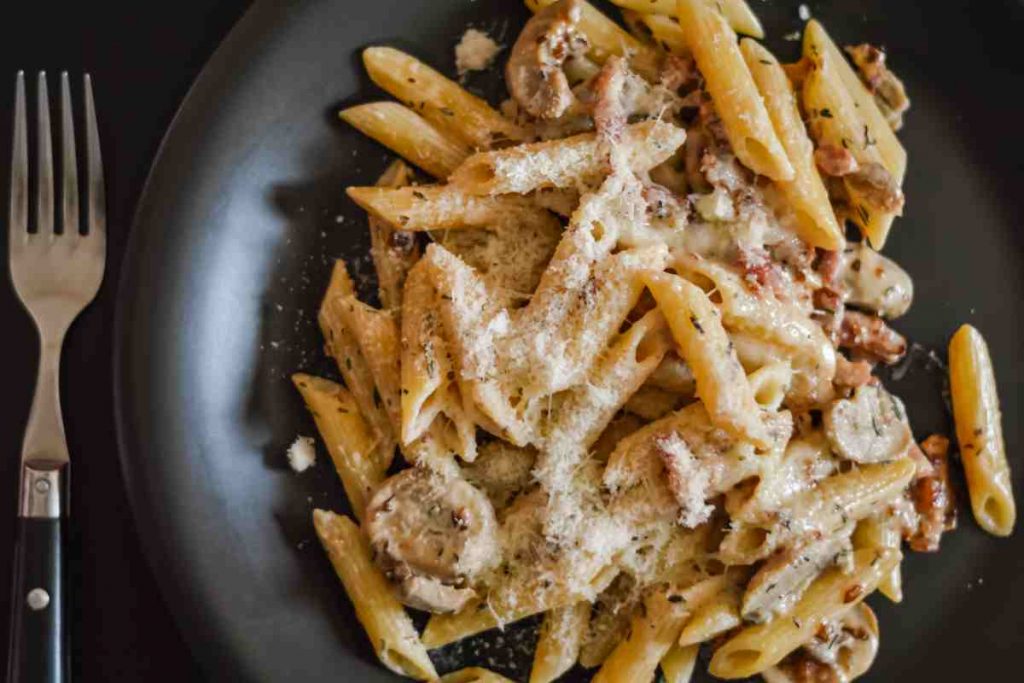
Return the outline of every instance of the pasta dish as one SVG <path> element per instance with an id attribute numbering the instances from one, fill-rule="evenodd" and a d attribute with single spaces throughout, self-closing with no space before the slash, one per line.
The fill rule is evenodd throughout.
<path id="1" fill-rule="evenodd" d="M 869 669 L 878 648 L 878 621 L 864 599 L 875 591 L 899 603 L 903 550 L 934 553 L 956 520 L 949 437 L 936 433 L 917 443 L 907 409 L 874 373 L 907 353 L 907 341 L 889 324 L 911 306 L 914 285 L 905 270 L 880 252 L 902 208 L 907 156 L 896 135 L 910 101 L 882 51 L 868 44 L 840 48 L 817 21 L 806 22 L 799 61 L 783 64 L 759 43 L 761 24 L 743 0 L 620 0 L 622 25 L 582 0 L 526 0 L 534 15 L 504 54 L 508 97 L 497 109 L 407 53 L 373 46 L 362 53 L 370 79 L 397 99 L 345 108 L 340 118 L 399 155 L 373 186 L 347 188 L 347 195 L 367 212 L 380 306 L 359 299 L 345 262 L 337 262 L 318 315 L 327 350 L 344 383 L 300 373 L 294 376 L 348 496 L 350 515 L 316 509 L 313 525 L 382 664 L 404 677 L 439 680 L 428 651 L 487 630 L 543 614 L 529 681 L 547 683 L 580 664 L 599 682 L 689 681 L 702 649 L 710 674 L 726 680 L 761 675 L 768 682 L 851 681 Z M 991 361 L 979 331 L 965 325 L 951 338 L 949 367 L 957 446 L 976 523 L 993 535 L 1011 534 L 1015 513 Z M 459 51 L 459 66 L 487 62 L 499 48 L 479 31 Z M 445 681 L 503 681 L 498 673 L 472 667 L 440 678 Z M 407 608 L 431 614 L 420 633 Z"/>

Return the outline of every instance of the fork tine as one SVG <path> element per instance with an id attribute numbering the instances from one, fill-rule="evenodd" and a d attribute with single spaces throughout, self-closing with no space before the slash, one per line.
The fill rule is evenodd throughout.
<path id="1" fill-rule="evenodd" d="M 105 236 L 106 222 L 105 191 L 100 144 L 90 75 L 85 73 L 84 80 L 86 119 L 86 140 L 88 203 L 88 234 L 100 237 Z"/>
<path id="2" fill-rule="evenodd" d="M 79 204 L 77 166 L 72 107 L 68 74 L 65 70 L 61 75 L 61 101 L 62 123 L 61 131 L 62 139 L 62 206 L 63 232 L 67 235 L 77 234 L 79 230 Z"/>
<path id="3" fill-rule="evenodd" d="M 16 77 L 15 109 L 12 148 L 12 162 L 9 215 L 9 224 L 10 246 L 14 246 L 24 240 L 15 238 L 28 231 L 28 177 L 27 132 L 24 73 L 20 70 Z"/>
<path id="4" fill-rule="evenodd" d="M 48 90 L 45 71 L 38 74 L 37 111 L 38 130 L 37 128 L 38 156 L 37 213 L 36 220 L 38 233 L 48 235 L 53 233 L 54 223 L 54 203 L 52 143 Z"/>

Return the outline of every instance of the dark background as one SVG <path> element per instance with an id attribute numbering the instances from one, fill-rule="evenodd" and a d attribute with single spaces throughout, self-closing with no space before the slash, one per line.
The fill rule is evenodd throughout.
<path id="1" fill-rule="evenodd" d="M 83 3 L 50 0 L 6 5 L 0 35 L 0 191 L 4 228 L 0 237 L 3 275 L 0 279 L 0 538 L 0 660 L 6 660 L 7 620 L 19 452 L 34 383 L 37 348 L 36 333 L 13 293 L 7 273 L 6 224 L 14 76 L 19 68 L 32 78 L 39 69 L 48 71 L 52 103 L 61 69 L 71 74 L 76 107 L 81 105 L 80 81 L 83 70 L 93 75 L 107 186 L 109 244 L 105 279 L 96 301 L 80 316 L 70 331 L 63 352 L 62 392 L 66 429 L 72 460 L 72 526 L 68 550 L 70 591 L 71 653 L 74 678 L 91 681 L 194 680 L 200 675 L 159 593 L 151 571 L 140 550 L 117 456 L 112 399 L 112 324 L 121 258 L 136 202 L 163 134 L 195 76 L 248 4 L 245 0 L 189 0 L 171 3 L 106 1 Z"/>

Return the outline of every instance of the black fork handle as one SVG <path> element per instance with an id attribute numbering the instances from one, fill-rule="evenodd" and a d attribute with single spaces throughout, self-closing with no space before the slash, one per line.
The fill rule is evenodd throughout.
<path id="1" fill-rule="evenodd" d="M 63 570 L 63 526 L 66 520 L 58 511 L 56 516 L 25 516 L 24 511 L 17 521 L 16 540 L 10 614 L 10 641 L 7 678 L 8 683 L 66 683 L 70 681 L 65 616 L 65 590 Z M 59 472 L 51 472 L 45 479 L 52 484 L 60 485 Z"/>

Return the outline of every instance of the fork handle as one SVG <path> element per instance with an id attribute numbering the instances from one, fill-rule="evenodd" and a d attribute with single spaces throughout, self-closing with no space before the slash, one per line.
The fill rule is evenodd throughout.
<path id="1" fill-rule="evenodd" d="M 65 593 L 63 570 L 63 519 L 59 513 L 55 516 L 18 516 L 11 601 L 10 642 L 7 679 L 8 683 L 64 683 L 70 681 L 64 607 Z M 35 490 L 45 493 L 57 493 L 62 487 L 61 470 L 42 471 L 26 468 L 25 477 L 31 481 Z"/>

